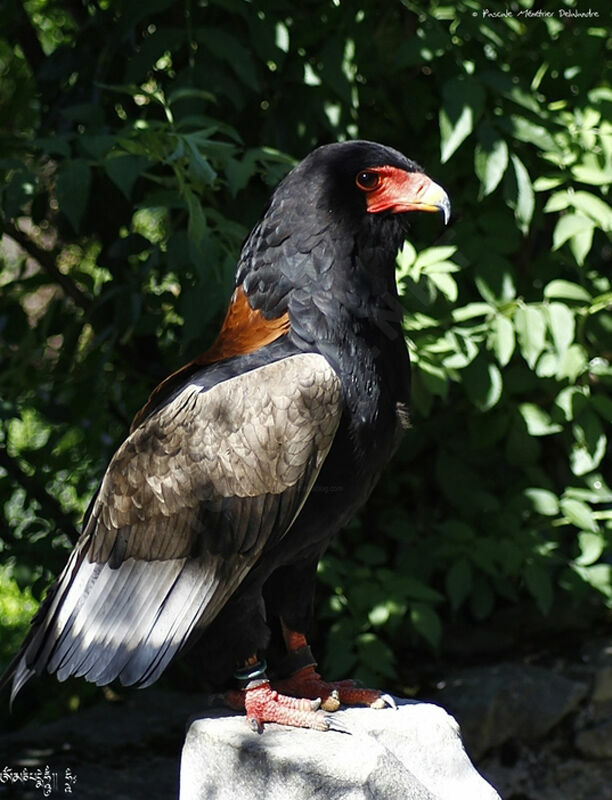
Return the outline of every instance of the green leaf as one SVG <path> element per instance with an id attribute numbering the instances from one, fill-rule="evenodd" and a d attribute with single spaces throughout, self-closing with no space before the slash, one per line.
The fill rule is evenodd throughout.
<path id="1" fill-rule="evenodd" d="M 562 358 L 556 377 L 559 379 L 567 378 L 572 382 L 588 370 L 589 366 L 588 356 L 584 348 L 580 344 L 573 343 Z"/>
<path id="2" fill-rule="evenodd" d="M 421 271 L 428 267 L 431 267 L 441 263 L 447 263 L 457 250 L 457 246 L 439 246 L 424 249 L 419 253 L 414 262 L 414 269 Z M 458 269 L 460 268 L 454 265 Z"/>
<path id="3" fill-rule="evenodd" d="M 548 614 L 552 606 L 554 595 L 553 587 L 550 572 L 537 562 L 530 562 L 526 566 L 523 574 L 527 588 L 530 593 L 535 600 L 539 610 L 544 615 Z"/>
<path id="4" fill-rule="evenodd" d="M 559 501 L 557 495 L 548 490 L 540 488 L 528 488 L 523 491 L 523 495 L 529 500 L 534 511 L 544 516 L 556 516 L 559 512 Z"/>
<path id="5" fill-rule="evenodd" d="M 78 142 L 79 148 L 83 150 L 87 154 L 100 162 L 112 148 L 116 142 L 115 137 L 107 134 L 101 134 L 99 135 L 84 135 L 79 137 Z"/>
<path id="6" fill-rule="evenodd" d="M 548 316 L 548 324 L 552 337 L 556 352 L 560 357 L 564 356 L 573 340 L 575 333 L 575 320 L 574 313 L 566 305 L 556 302 L 552 302 L 545 308 Z"/>
<path id="7" fill-rule="evenodd" d="M 599 531 L 597 524 L 593 516 L 591 508 L 585 503 L 579 500 L 567 497 L 563 497 L 560 502 L 561 511 L 566 519 L 581 530 L 598 533 Z"/>
<path id="8" fill-rule="evenodd" d="M 384 625 L 388 620 L 390 616 L 390 610 L 389 606 L 381 603 L 373 607 L 368 613 L 368 618 L 371 625 L 376 626 Z"/>
<path id="9" fill-rule="evenodd" d="M 583 164 L 578 164 L 571 167 L 572 173 L 576 180 L 582 183 L 598 186 L 608 185 L 612 183 L 612 167 L 607 167 L 605 170 L 598 166 Z"/>
<path id="10" fill-rule="evenodd" d="M 488 316 L 494 309 L 490 304 L 482 302 L 473 302 L 452 310 L 451 316 L 454 322 L 463 322 L 477 318 L 475 317 Z"/>
<path id="11" fill-rule="evenodd" d="M 479 253 L 479 262 L 475 266 L 475 283 L 482 298 L 493 305 L 502 304 L 516 297 L 516 289 L 512 267 L 509 261 L 495 253 L 485 253 L 482 259 Z"/>
<path id="12" fill-rule="evenodd" d="M 580 413 L 574 420 L 573 429 L 575 440 L 570 453 L 570 465 L 575 475 L 584 475 L 596 469 L 600 464 L 606 452 L 607 446 L 607 438 L 599 417 L 595 412 L 588 408 Z"/>
<path id="13" fill-rule="evenodd" d="M 544 436 L 560 432 L 563 429 L 561 425 L 552 422 L 550 415 L 541 408 L 532 403 L 524 403 L 519 405 L 519 411 L 525 422 L 530 436 Z"/>
<path id="14" fill-rule="evenodd" d="M 594 230 L 594 226 L 583 231 L 576 233 L 569 241 L 571 251 L 578 265 L 583 267 L 587 254 L 590 252 L 592 245 Z"/>
<path id="15" fill-rule="evenodd" d="M 511 115 L 509 123 L 510 131 L 513 138 L 526 143 L 533 144 L 541 150 L 550 152 L 558 149 L 553 138 L 543 126 L 533 122 L 527 118 L 517 115 Z"/>
<path id="16" fill-rule="evenodd" d="M 457 284 L 450 274 L 444 273 L 433 272 L 428 275 L 429 280 L 435 285 L 438 290 L 443 293 L 452 304 L 457 300 L 458 294 L 458 289 Z"/>
<path id="17" fill-rule="evenodd" d="M 442 397 L 446 397 L 448 390 L 448 380 L 447 373 L 439 367 L 419 357 L 417 361 L 417 365 L 420 371 L 423 383 L 432 394 Z"/>
<path id="18" fill-rule="evenodd" d="M 479 130 L 479 142 L 475 149 L 475 171 L 481 183 L 484 197 L 490 194 L 498 187 L 508 165 L 508 148 L 506 143 L 495 131 L 490 125 L 484 125 Z"/>
<path id="19" fill-rule="evenodd" d="M 567 240 L 584 231 L 592 230 L 594 226 L 594 221 L 578 213 L 568 213 L 559 218 L 553 233 L 553 251 L 558 250 Z"/>
<path id="20" fill-rule="evenodd" d="M 561 176 L 539 176 L 534 182 L 533 187 L 535 192 L 549 191 L 563 185 L 564 180 Z"/>
<path id="21" fill-rule="evenodd" d="M 145 156 L 133 155 L 124 155 L 120 156 L 107 158 L 104 162 L 105 169 L 110 178 L 116 185 L 128 200 L 131 199 L 131 192 L 135 182 L 150 162 Z"/>
<path id="22" fill-rule="evenodd" d="M 254 92 L 259 92 L 261 88 L 258 76 L 259 70 L 254 62 L 250 51 L 236 35 L 218 27 L 208 25 L 204 27 L 200 27 L 196 30 L 195 37 L 201 43 L 218 59 L 227 63 L 242 82 Z"/>
<path id="23" fill-rule="evenodd" d="M 471 363 L 478 354 L 479 350 L 477 343 L 468 335 L 463 335 L 460 328 L 455 331 L 449 331 L 441 342 L 450 343 L 452 351 L 451 354 L 443 358 L 443 366 L 447 369 L 464 369 L 467 365 Z"/>
<path id="24" fill-rule="evenodd" d="M 186 199 L 189 213 L 188 224 L 188 234 L 191 241 L 197 250 L 201 251 L 203 243 L 207 230 L 206 219 L 200 201 L 192 191 L 186 191 Z"/>
<path id="25" fill-rule="evenodd" d="M 546 213 L 556 212 L 567 209 L 571 205 L 570 194 L 567 190 L 562 190 L 564 191 L 557 192 L 551 195 L 544 207 L 543 211 Z"/>
<path id="26" fill-rule="evenodd" d="M 472 587 L 472 567 L 467 558 L 463 557 L 454 562 L 446 575 L 445 580 L 446 592 L 449 598 L 452 610 L 457 611 L 465 601 L 469 595 Z"/>
<path id="27" fill-rule="evenodd" d="M 592 406 L 606 423 L 610 423 L 612 419 L 612 398 L 601 394 L 596 394 L 591 399 Z"/>
<path id="28" fill-rule="evenodd" d="M 500 365 L 505 366 L 509 363 L 515 348 L 515 338 L 514 327 L 509 319 L 501 314 L 497 314 L 492 322 L 489 338 L 489 345 L 492 349 Z"/>
<path id="29" fill-rule="evenodd" d="M 216 102 L 215 95 L 208 91 L 191 86 L 185 86 L 172 90 L 167 96 L 167 101 L 170 106 L 178 101 L 186 99 L 194 99 L 212 103 Z"/>
<path id="30" fill-rule="evenodd" d="M 56 191 L 59 208 L 69 221 L 76 234 L 79 232 L 81 222 L 87 207 L 91 182 L 91 171 L 85 159 L 74 159 L 62 162 L 58 170 L 56 185 Z"/>
<path id="31" fill-rule="evenodd" d="M 217 174 L 211 166 L 209 161 L 202 155 L 195 143 L 189 136 L 184 136 L 189 153 L 189 169 L 191 177 L 196 182 L 208 186 L 212 185 L 216 179 Z"/>
<path id="32" fill-rule="evenodd" d="M 571 564 L 572 568 L 580 577 L 584 581 L 608 598 L 612 602 L 612 566 L 608 564 L 597 564 L 585 567 L 579 565 Z"/>
<path id="33" fill-rule="evenodd" d="M 406 240 L 403 245 L 397 256 L 396 263 L 398 274 L 398 280 L 399 280 L 407 276 L 412 270 L 417 257 L 416 249 Z"/>
<path id="34" fill-rule="evenodd" d="M 546 323 L 543 311 L 533 306 L 518 307 L 515 312 L 514 321 L 519 341 L 521 352 L 531 369 L 533 369 L 538 358 L 545 346 Z"/>
<path id="35" fill-rule="evenodd" d="M 571 300 L 590 303 L 593 298 L 586 289 L 578 284 L 562 279 L 556 279 L 548 283 L 544 289 L 544 297 Z"/>
<path id="36" fill-rule="evenodd" d="M 575 209 L 583 214 L 592 218 L 604 231 L 608 231 L 612 230 L 612 209 L 608 203 L 589 192 L 583 191 L 575 191 L 570 197 L 571 202 Z"/>
<path id="37" fill-rule="evenodd" d="M 606 545 L 605 537 L 600 532 L 580 531 L 578 534 L 578 543 L 580 550 L 580 555 L 574 561 L 574 563 L 583 566 L 589 566 L 597 562 L 603 553 Z"/>
<path id="38" fill-rule="evenodd" d="M 432 604 L 440 602 L 445 598 L 436 590 L 428 586 L 422 581 L 416 578 L 406 577 L 401 578 L 401 587 L 403 595 L 407 598 L 414 600 L 424 601 Z"/>
<path id="39" fill-rule="evenodd" d="M 514 153 L 511 157 L 516 183 L 516 190 L 510 198 L 509 203 L 515 212 L 515 216 L 523 233 L 527 232 L 534 212 L 535 204 L 535 198 L 531 180 L 528 172 L 521 160 Z"/>
<path id="40" fill-rule="evenodd" d="M 576 386 L 567 386 L 559 392 L 554 401 L 554 405 L 561 413 L 566 421 L 572 421 L 577 414 L 588 404 L 588 398 L 584 388 Z"/>
<path id="41" fill-rule="evenodd" d="M 554 377 L 557 375 L 559 367 L 559 358 L 555 353 L 545 350 L 539 358 L 535 367 L 535 372 L 538 377 L 543 378 L 549 378 Z"/>
<path id="42" fill-rule="evenodd" d="M 446 163 L 457 149 L 471 133 L 476 119 L 480 116 L 484 102 L 485 94 L 481 84 L 472 77 L 464 74 L 448 80 L 444 85 L 442 91 L 442 107 L 439 114 L 439 122 L 441 138 L 441 162 Z"/>
<path id="43" fill-rule="evenodd" d="M 463 372 L 465 389 L 472 402 L 482 411 L 487 411 L 494 407 L 500 400 L 503 388 L 503 381 L 500 370 L 495 364 L 487 362 L 485 357 L 480 356 L 467 366 Z"/>
<path id="44" fill-rule="evenodd" d="M 435 649 L 440 643 L 442 632 L 442 625 L 439 617 L 435 610 L 430 606 L 422 603 L 417 604 L 412 604 L 410 610 L 410 619 L 413 626 L 418 633 Z"/>
<path id="45" fill-rule="evenodd" d="M 69 138 L 65 136 L 55 136 L 51 137 L 40 137 L 33 140 L 32 144 L 44 152 L 53 155 L 58 155 L 67 159 L 70 157 L 70 147 Z"/>

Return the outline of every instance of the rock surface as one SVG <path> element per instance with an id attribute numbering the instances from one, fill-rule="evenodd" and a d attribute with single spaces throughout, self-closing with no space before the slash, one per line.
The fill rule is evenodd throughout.
<path id="1" fill-rule="evenodd" d="M 587 694 L 588 688 L 584 682 L 572 680 L 548 669 L 525 664 L 503 663 L 488 667 L 478 667 L 462 670 L 449 677 L 434 699 L 459 719 L 466 748 L 475 761 L 489 750 L 511 740 L 531 740 L 543 737 L 568 714 L 576 709 Z"/>
<path id="2" fill-rule="evenodd" d="M 478 761 L 478 768 L 486 778 L 496 785 L 505 800 L 604 800 L 612 800 L 612 704 L 610 677 L 612 662 L 612 640 L 609 636 L 591 641 L 580 653 L 577 649 L 569 658 L 557 658 L 546 672 L 587 687 L 587 694 L 577 707 L 566 706 L 571 712 L 540 739 L 516 736 Z M 539 707 L 536 703 L 532 711 L 533 716 L 539 715 Z"/>
<path id="3" fill-rule="evenodd" d="M 77 777 L 72 796 L 89 800 L 165 800 L 176 797 L 178 784 L 178 763 L 187 720 L 201 704 L 201 697 L 151 688 L 139 691 L 129 691 L 120 702 L 98 704 L 51 723 L 33 723 L 16 732 L 0 737 L 0 770 L 7 767 L 14 771 L 49 767 L 50 772 L 58 774 L 59 791 L 51 793 L 51 798 L 64 797 L 62 778 L 68 769 Z M 30 783 L 0 784 L 0 799 L 41 800 L 44 794 Z"/>
<path id="4" fill-rule="evenodd" d="M 499 795 L 476 771 L 463 749 L 457 724 L 442 708 L 430 704 L 398 701 L 399 709 L 374 710 L 363 708 L 342 709 L 332 716 L 347 732 L 294 729 L 268 724 L 261 735 L 251 732 L 242 716 L 226 710 L 216 710 L 194 719 L 189 727 L 181 759 L 179 800 L 236 800 L 243 797 L 252 800 L 421 800 L 499 800 Z"/>

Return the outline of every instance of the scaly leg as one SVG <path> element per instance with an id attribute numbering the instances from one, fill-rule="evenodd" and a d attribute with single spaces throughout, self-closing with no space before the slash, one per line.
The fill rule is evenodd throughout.
<path id="1" fill-rule="evenodd" d="M 244 690 L 229 690 L 225 696 L 226 703 L 236 710 L 246 709 L 247 721 L 254 731 L 261 732 L 264 722 L 274 722 L 288 726 L 312 728 L 318 730 L 325 731 L 330 728 L 330 721 L 319 709 L 322 702 L 318 699 L 307 699 L 286 696 L 271 688 L 265 672 L 266 668 L 265 661 L 260 661 L 256 654 L 247 660 L 243 668 L 236 673 L 236 677 L 245 683 Z"/>
<path id="2" fill-rule="evenodd" d="M 349 679 L 335 682 L 325 682 L 316 671 L 316 664 L 304 635 L 292 630 L 281 619 L 283 635 L 288 652 L 288 667 L 293 670 L 288 678 L 274 682 L 274 688 L 278 691 L 290 696 L 315 699 L 321 698 L 321 708 L 326 711 L 334 711 L 342 704 L 350 705 L 363 704 L 372 708 L 397 707 L 392 697 L 377 690 L 362 688 L 356 685 L 355 681 Z"/>

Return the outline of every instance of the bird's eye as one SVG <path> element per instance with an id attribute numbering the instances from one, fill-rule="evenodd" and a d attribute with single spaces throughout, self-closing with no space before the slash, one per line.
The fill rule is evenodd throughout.
<path id="1" fill-rule="evenodd" d="M 362 171 L 356 175 L 356 185 L 362 190 L 368 192 L 372 191 L 379 187 L 382 180 L 380 174 L 372 171 Z"/>

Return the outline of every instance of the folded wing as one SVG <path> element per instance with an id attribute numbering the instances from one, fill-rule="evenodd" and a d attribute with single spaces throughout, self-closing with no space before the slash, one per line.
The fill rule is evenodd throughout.
<path id="1" fill-rule="evenodd" d="M 196 377 L 136 428 L 113 457 L 89 510 L 80 539 L 65 568 L 48 593 L 22 649 L 5 674 L 5 680 L 13 676 L 12 698 L 32 675 L 47 669 L 63 680 L 74 674 L 101 685 L 118 678 L 126 685 L 148 685 L 156 680 L 195 629 L 208 626 L 253 566 L 264 548 L 284 537 L 308 495 L 332 443 L 341 415 L 340 381 L 326 360 L 318 354 L 298 354 L 228 379 L 204 390 Z"/>

